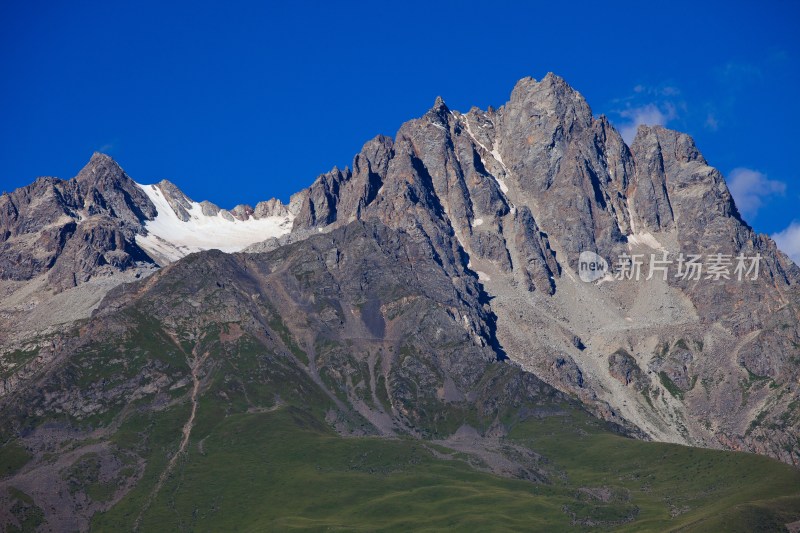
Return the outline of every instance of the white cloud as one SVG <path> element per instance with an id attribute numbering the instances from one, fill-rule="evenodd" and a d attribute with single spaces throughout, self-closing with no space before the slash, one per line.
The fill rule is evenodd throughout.
<path id="1" fill-rule="evenodd" d="M 742 62 L 730 61 L 725 64 L 715 69 L 715 73 L 720 81 L 728 85 L 733 84 L 739 87 L 756 80 L 760 79 L 763 75 L 761 69 L 757 66 L 753 64 Z"/>
<path id="2" fill-rule="evenodd" d="M 746 217 L 755 217 L 762 206 L 766 198 L 770 196 L 784 194 L 786 190 L 786 184 L 780 181 L 767 179 L 766 175 L 755 170 L 739 167 L 730 172 L 727 179 L 729 189 L 741 214 Z"/>
<path id="3" fill-rule="evenodd" d="M 771 236 L 776 243 L 779 249 L 788 255 L 796 264 L 800 265 L 800 222 L 794 221 L 785 229 Z"/>
<path id="4" fill-rule="evenodd" d="M 719 128 L 719 121 L 714 113 L 708 113 L 705 123 L 706 128 L 712 131 L 717 131 Z"/>
<path id="5" fill-rule="evenodd" d="M 662 96 L 668 97 L 673 96 L 677 96 L 681 94 L 680 88 L 670 85 L 661 84 L 663 85 L 653 86 L 638 84 L 633 89 L 634 93 L 661 97 Z"/>
<path id="6" fill-rule="evenodd" d="M 653 103 L 636 107 L 630 107 L 619 112 L 620 116 L 627 119 L 627 123 L 622 124 L 619 129 L 621 136 L 629 146 L 635 137 L 637 130 L 640 125 L 665 125 L 676 117 L 675 105 L 669 103 L 659 106 Z"/>

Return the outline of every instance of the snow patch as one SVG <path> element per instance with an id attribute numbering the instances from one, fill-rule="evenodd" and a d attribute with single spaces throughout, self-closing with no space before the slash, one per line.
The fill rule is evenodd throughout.
<path id="1" fill-rule="evenodd" d="M 484 222 L 485 221 L 481 218 L 478 218 L 474 220 L 472 225 L 475 227 L 482 225 Z"/>
<path id="2" fill-rule="evenodd" d="M 629 245 L 643 245 L 659 251 L 666 251 L 663 245 L 649 232 L 644 232 L 628 235 L 627 238 Z"/>
<path id="3" fill-rule="evenodd" d="M 506 176 L 510 174 L 499 153 L 497 146 L 497 142 L 495 142 L 491 151 L 477 139 L 473 133 L 468 118 L 463 116 L 466 127 L 466 131 L 475 143 L 493 156 L 495 160 L 499 163 L 505 172 Z M 507 194 L 509 190 L 503 179 L 496 176 L 494 176 L 503 194 Z M 485 162 L 481 156 L 481 161 L 485 168 Z"/>
<path id="4" fill-rule="evenodd" d="M 191 253 L 211 249 L 218 249 L 226 253 L 238 252 L 252 244 L 263 241 L 271 237 L 278 237 L 290 232 L 294 215 L 268 217 L 259 219 L 251 218 L 244 221 L 236 219 L 231 221 L 222 216 L 222 211 L 216 215 L 210 216 L 203 214 L 201 205 L 193 201 L 188 211 L 190 219 L 185 222 L 178 218 L 161 191 L 156 185 L 137 185 L 157 208 L 157 215 L 155 220 L 145 222 L 146 236 L 136 235 L 136 243 L 144 250 L 170 262 L 177 260 Z"/>
<path id="5" fill-rule="evenodd" d="M 507 194 L 509 190 L 503 179 L 496 177 L 495 178 L 501 190 L 504 194 Z"/>
<path id="6" fill-rule="evenodd" d="M 476 144 L 477 144 L 487 152 L 489 152 L 488 148 L 479 141 L 478 140 L 473 133 L 468 119 L 466 115 L 462 115 L 466 126 L 466 130 L 469 135 Z M 483 163 L 483 159 L 482 160 Z"/>
<path id="7" fill-rule="evenodd" d="M 490 153 L 494 157 L 504 170 L 506 176 L 511 175 L 503 160 L 499 152 L 498 147 L 497 141 L 495 141 L 492 149 Z M 508 193 L 508 188 L 504 181 L 500 177 L 495 177 L 503 193 L 506 194 Z"/>

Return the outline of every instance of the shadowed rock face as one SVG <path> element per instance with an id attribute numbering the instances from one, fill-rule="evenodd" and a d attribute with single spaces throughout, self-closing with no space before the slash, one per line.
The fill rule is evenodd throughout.
<path id="1" fill-rule="evenodd" d="M 423 117 L 404 123 L 393 139 L 380 136 L 366 143 L 350 167 L 323 174 L 285 206 L 276 200 L 223 212 L 231 220 L 293 214 L 293 232 L 247 248 L 254 252 L 270 251 L 274 261 L 321 278 L 314 285 L 288 280 L 282 288 L 295 304 L 297 316 L 319 311 L 320 321 L 308 330 L 318 331 L 322 324 L 364 328 L 357 334 L 370 339 L 390 335 L 393 327 L 378 286 L 389 282 L 371 261 L 370 246 L 347 246 L 325 249 L 297 246 L 318 233 L 368 231 L 383 245 L 384 232 L 396 232 L 415 244 L 414 255 L 404 258 L 398 249 L 395 261 L 407 261 L 415 276 L 405 281 L 439 295 L 473 311 L 457 317 L 482 342 L 481 351 L 511 358 L 551 386 L 579 398 L 597 414 L 612 420 L 623 419 L 654 439 L 698 445 L 751 450 L 798 462 L 800 327 L 797 286 L 800 270 L 765 236 L 755 234 L 739 214 L 721 174 L 707 163 L 689 136 L 660 127 L 641 127 L 630 148 L 605 117 L 594 117 L 583 96 L 556 75 L 548 74 L 543 80 L 522 79 L 501 108 L 462 113 L 449 109 L 440 97 Z M 57 288 L 78 285 L 100 269 L 121 270 L 142 259 L 132 239 L 155 214 L 153 206 L 110 158 L 98 156 L 71 182 L 45 178 L 0 199 L 0 267 L 1 277 L 24 280 L 46 271 Z M 762 256 L 758 280 L 687 280 L 671 275 L 662 280 L 580 282 L 576 271 L 582 251 L 596 252 L 613 266 L 621 254 L 642 254 L 645 278 L 650 255 L 711 254 Z M 160 187 L 178 218 L 188 199 L 173 185 L 163 181 Z M 312 270 L 322 260 L 328 269 L 345 263 L 362 277 L 351 279 Z M 318 310 L 331 282 L 351 300 Z M 221 213 L 212 203 L 202 203 L 204 215 Z M 330 369 L 346 362 L 331 354 Z"/>
<path id="2" fill-rule="evenodd" d="M 32 184 L 0 197 L 0 279 L 26 280 L 48 271 L 54 287 L 58 289 L 69 288 L 89 278 L 102 267 L 121 271 L 136 261 L 150 261 L 146 254 L 137 247 L 134 240 L 135 234 L 141 231 L 143 222 L 156 216 L 155 208 L 147 197 L 111 158 L 97 153 L 73 180 L 65 181 L 54 178 L 40 178 Z"/>
<path id="3" fill-rule="evenodd" d="M 124 285 L 112 291 L 93 319 L 100 322 L 134 306 L 157 320 L 191 336 L 198 335 L 222 321 L 238 323 L 244 332 L 272 346 L 288 342 L 286 330 L 303 354 L 297 360 L 318 381 L 323 374 L 335 383 L 333 392 L 352 402 L 358 397 L 354 387 L 360 382 L 372 388 L 368 395 L 385 393 L 373 389 L 383 375 L 391 402 L 397 409 L 380 415 L 398 419 L 389 426 L 374 429 L 379 432 L 417 432 L 425 428 L 419 406 L 436 401 L 436 390 L 449 381 L 466 397 L 497 359 L 494 349 L 494 317 L 481 306 L 482 291 L 476 279 L 462 268 L 456 278 L 434 259 L 436 252 L 428 241 L 374 222 L 355 222 L 327 234 L 314 236 L 265 254 L 223 254 L 215 250 L 188 257 L 140 283 Z M 369 365 L 372 376 L 361 375 Z M 557 394 L 541 382 L 538 386 Z M 373 409 L 385 411 L 379 402 Z"/>

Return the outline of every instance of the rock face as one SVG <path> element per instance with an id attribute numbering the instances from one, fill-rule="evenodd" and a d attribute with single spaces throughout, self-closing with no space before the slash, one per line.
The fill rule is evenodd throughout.
<path id="1" fill-rule="evenodd" d="M 608 361 L 610 375 L 626 386 L 631 386 L 640 391 L 643 390 L 644 378 L 643 374 L 636 361 L 628 352 L 623 349 L 619 349 L 610 355 Z"/>
<path id="2" fill-rule="evenodd" d="M 167 180 L 161 180 L 157 185 L 169 205 L 179 220 L 186 222 L 190 220 L 190 215 L 188 211 L 192 206 L 192 201 L 179 189 L 172 183 Z M 213 214 L 218 214 L 221 209 L 207 201 L 203 206 L 204 213 Z"/>
<path id="3" fill-rule="evenodd" d="M 67 181 L 51 178 L 40 178 L 31 185 L 0 197 L 0 279 L 27 280 L 47 271 L 54 287 L 63 290 L 85 281 L 101 269 L 122 270 L 138 261 L 150 261 L 146 254 L 135 245 L 135 236 L 142 228 L 142 222 L 155 216 L 155 208 L 146 196 L 113 160 L 103 154 L 96 154 L 74 179 Z"/>
<path id="4" fill-rule="evenodd" d="M 381 231 L 397 232 L 417 246 L 392 259 L 413 265 L 414 276 L 405 281 L 438 292 L 447 277 L 453 298 L 474 312 L 459 315 L 483 352 L 512 359 L 556 389 L 580 399 L 597 415 L 633 426 L 652 439 L 696 445 L 742 449 L 768 454 L 790 463 L 800 460 L 799 348 L 798 268 L 765 236 L 755 234 L 739 214 L 721 174 L 707 163 L 689 136 L 660 127 L 641 127 L 630 148 L 605 117 L 595 117 L 583 97 L 559 77 L 549 73 L 543 80 L 521 79 L 508 102 L 498 109 L 453 111 L 439 98 L 425 115 L 402 125 L 394 139 L 380 136 L 366 143 L 350 167 L 325 173 L 284 205 L 275 200 L 225 211 L 207 202 L 195 205 L 168 181 L 156 186 L 180 221 L 186 223 L 199 212 L 237 224 L 281 216 L 290 227 L 245 248 L 252 252 L 270 252 L 277 262 L 320 277 L 320 287 L 283 285 L 287 295 L 307 294 L 299 313 L 310 313 L 325 301 L 329 277 L 293 257 L 302 250 L 309 265 L 370 264 L 357 246 L 344 254 L 332 232 L 365 231 L 382 243 Z M 97 155 L 74 181 L 44 179 L 0 199 L 0 271 L 5 278 L 24 280 L 47 271 L 64 287 L 79 283 L 98 268 L 122 269 L 141 259 L 135 244 L 156 214 L 152 201 L 109 159 Z M 376 274 L 367 268 L 358 284 L 348 285 L 358 312 L 335 306 L 315 311 L 327 326 L 351 324 L 352 316 L 362 315 L 362 335 L 379 337 L 388 331 L 386 300 L 363 287 Z M 580 253 L 593 251 L 614 267 L 627 255 L 642 258 L 640 279 L 579 280 Z M 710 279 L 707 270 L 697 279 L 678 276 L 679 258 L 694 254 L 707 258 L 721 253 L 732 262 L 728 278 Z M 758 279 L 738 279 L 733 270 L 737 256 L 761 258 Z M 312 236 L 334 239 L 331 249 L 301 247 Z M 178 257 L 212 245 L 173 247 Z M 672 271 L 649 271 L 666 254 Z M 333 354 L 329 368 L 350 363 Z"/>
<path id="5" fill-rule="evenodd" d="M 293 199 L 302 206 L 294 223 L 295 231 L 333 227 L 361 219 L 377 219 L 390 226 L 424 235 L 435 247 L 443 264 L 462 262 L 480 278 L 498 316 L 498 338 L 507 355 L 558 388 L 576 395 L 602 413 L 617 412 L 654 438 L 699 445 L 742 448 L 767 453 L 790 462 L 798 461 L 797 361 L 800 356 L 797 301 L 798 270 L 767 237 L 755 234 L 739 215 L 721 174 L 707 163 L 689 136 L 660 127 L 642 127 L 629 148 L 605 117 L 594 118 L 582 95 L 551 73 L 541 80 L 521 79 L 504 107 L 482 111 L 475 108 L 464 114 L 450 110 L 440 98 L 425 116 L 402 125 L 393 142 L 380 136 L 367 144 L 349 169 L 331 171 Z M 675 278 L 679 254 L 742 256 L 761 256 L 758 280 Z M 576 275 L 581 251 L 597 252 L 613 267 L 624 254 L 644 257 L 641 280 L 582 283 Z M 666 279 L 646 279 L 651 255 L 661 258 L 666 251 L 673 267 Z M 657 354 L 657 345 L 694 345 L 693 352 Z M 629 357 L 616 357 L 611 365 L 597 362 L 622 346 Z"/>

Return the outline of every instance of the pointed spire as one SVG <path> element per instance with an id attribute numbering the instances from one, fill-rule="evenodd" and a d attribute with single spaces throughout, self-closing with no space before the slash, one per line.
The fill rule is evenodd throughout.
<path id="1" fill-rule="evenodd" d="M 107 181 L 109 180 L 118 182 L 130 179 L 118 163 L 109 156 L 99 152 L 94 152 L 88 163 L 84 166 L 75 178 L 79 183 L 86 184 L 96 184 L 101 181 Z"/>
<path id="2" fill-rule="evenodd" d="M 450 111 L 441 96 L 437 96 L 433 106 L 428 112 L 426 116 L 431 122 L 443 127 L 446 127 L 449 120 Z"/>

